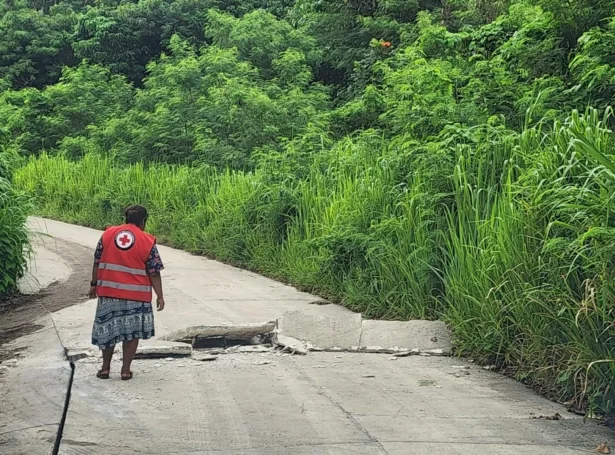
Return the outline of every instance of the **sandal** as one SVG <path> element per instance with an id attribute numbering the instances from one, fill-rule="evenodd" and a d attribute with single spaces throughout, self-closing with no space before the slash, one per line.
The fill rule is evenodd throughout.
<path id="1" fill-rule="evenodd" d="M 97 378 L 102 379 L 109 379 L 109 370 L 99 370 L 96 375 Z M 105 374 L 104 371 L 107 371 Z"/>
<path id="2" fill-rule="evenodd" d="M 133 378 L 133 373 L 131 372 L 127 373 L 122 373 L 121 376 L 121 380 L 125 381 L 130 380 Z"/>

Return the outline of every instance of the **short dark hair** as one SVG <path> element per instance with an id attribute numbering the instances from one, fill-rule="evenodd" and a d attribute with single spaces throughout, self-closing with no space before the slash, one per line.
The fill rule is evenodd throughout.
<path id="1" fill-rule="evenodd" d="M 128 224 L 134 224 L 140 226 L 144 224 L 147 220 L 149 215 L 145 207 L 138 205 L 133 205 L 127 208 L 126 208 L 124 213 L 125 217 L 125 222 Z"/>

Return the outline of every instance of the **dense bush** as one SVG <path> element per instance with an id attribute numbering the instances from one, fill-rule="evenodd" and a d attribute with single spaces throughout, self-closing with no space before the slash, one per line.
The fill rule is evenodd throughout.
<path id="1" fill-rule="evenodd" d="M 15 289 L 18 279 L 22 277 L 26 269 L 26 259 L 29 243 L 28 233 L 25 224 L 29 206 L 29 200 L 11 185 L 11 175 L 13 164 L 7 155 L 0 150 L 0 297 Z"/>

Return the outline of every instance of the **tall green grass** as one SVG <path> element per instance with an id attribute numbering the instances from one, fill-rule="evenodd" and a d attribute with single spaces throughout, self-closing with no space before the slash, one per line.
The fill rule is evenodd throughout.
<path id="1" fill-rule="evenodd" d="M 397 319 L 440 318 L 452 324 L 457 352 L 504 368 L 574 408 L 612 415 L 615 410 L 615 295 L 614 291 L 615 251 L 615 176 L 611 167 L 614 136 L 594 110 L 553 125 L 527 126 L 520 134 L 487 125 L 471 129 L 449 128 L 433 143 L 421 144 L 403 136 L 388 142 L 372 131 L 342 140 L 294 166 L 281 160 L 264 161 L 254 172 L 217 171 L 211 168 L 119 166 L 110 159 L 92 154 L 77 162 L 45 156 L 29 162 L 16 176 L 18 186 L 34 195 L 41 215 L 99 228 L 119 222 L 122 208 L 131 203 L 143 203 L 152 213 L 150 230 L 172 245 L 253 269 L 337 300 L 368 317 Z"/>
<path id="2" fill-rule="evenodd" d="M 5 153 L 0 148 L 0 297 L 5 295 L 15 290 L 19 279 L 23 276 L 26 270 L 26 260 L 29 249 L 29 238 L 25 223 L 30 207 L 30 201 L 25 195 L 13 188 L 11 181 L 12 164 Z"/>

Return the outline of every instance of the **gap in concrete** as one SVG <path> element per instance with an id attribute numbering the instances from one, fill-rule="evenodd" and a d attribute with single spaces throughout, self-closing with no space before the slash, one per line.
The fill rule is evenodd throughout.
<path id="1" fill-rule="evenodd" d="M 262 346 L 266 345 L 271 346 L 275 337 L 275 329 L 278 324 L 274 321 L 261 324 L 245 324 L 218 326 L 200 326 L 188 328 L 177 333 L 176 336 L 178 341 L 187 341 L 191 338 L 191 344 L 193 349 L 200 350 L 206 349 L 227 350 L 231 348 L 239 347 Z"/>
<path id="2" fill-rule="evenodd" d="M 275 335 L 274 331 L 253 336 L 251 334 L 230 336 L 197 336 L 193 339 L 192 344 L 193 349 L 202 349 L 219 348 L 226 349 L 230 347 L 241 346 L 271 345 Z"/>
<path id="3" fill-rule="evenodd" d="M 72 389 L 74 378 L 76 366 L 73 361 L 69 361 L 69 363 L 71 370 L 63 407 L 61 419 L 58 428 L 58 430 L 52 451 L 52 455 L 58 455 L 59 453 L 64 431 L 67 416 L 70 404 Z"/>

